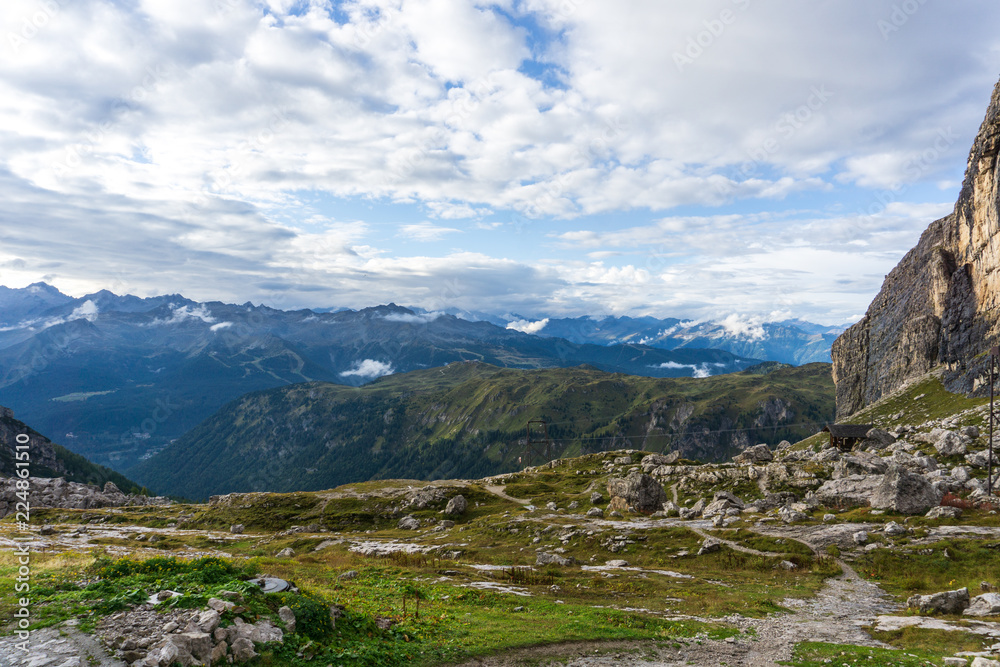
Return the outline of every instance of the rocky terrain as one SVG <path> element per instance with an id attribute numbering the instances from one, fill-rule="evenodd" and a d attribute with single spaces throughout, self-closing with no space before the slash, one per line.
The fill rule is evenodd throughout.
<path id="1" fill-rule="evenodd" d="M 372 650 L 371 664 L 414 664 L 404 655 L 421 655 L 418 664 L 509 664 L 551 658 L 581 665 L 818 665 L 839 654 L 871 664 L 992 666 L 1000 657 L 1000 576 L 993 548 L 1000 544 L 999 498 L 987 492 L 983 401 L 946 393 L 939 374 L 932 372 L 860 413 L 874 427 L 852 452 L 832 448 L 824 432 L 796 443 L 750 446 L 728 463 L 696 464 L 679 455 L 627 450 L 591 454 L 478 480 L 367 482 L 314 493 L 217 495 L 204 505 L 69 506 L 72 495 L 45 492 L 55 509 L 38 510 L 47 528 L 30 532 L 30 549 L 65 574 L 40 599 L 37 612 L 62 620 L 64 632 L 34 631 L 35 663 L 15 651 L 16 635 L 0 639 L 0 654 L 12 665 L 74 665 L 73 657 L 89 655 L 92 664 L 156 667 L 222 662 L 303 665 L 336 663 L 337 657 Z M 300 582 L 289 593 L 262 593 L 239 563 L 259 563 L 268 577 Z M 230 568 L 229 580 L 165 574 L 206 558 L 220 558 L 233 566 L 206 561 L 199 571 Z M 305 599 L 322 600 L 321 634 L 302 635 L 308 614 Z M 145 560 L 166 569 L 162 575 L 111 580 Z M 10 518 L 0 522 L 0 549 L 12 549 L 21 534 Z M 71 488 L 62 481 L 32 480 L 40 488 Z M 469 630 L 466 613 L 484 630 Z M 400 601 L 409 596 L 410 611 L 401 613 Z M 457 647 L 446 638 L 464 636 Z"/>
<path id="2" fill-rule="evenodd" d="M 849 416 L 910 380 L 940 365 L 946 366 L 945 385 L 954 392 L 986 391 L 983 380 L 988 377 L 988 350 L 997 343 L 1000 306 L 1000 238 L 997 234 L 998 222 L 997 154 L 1000 149 L 1000 87 L 999 83 L 970 152 L 963 185 L 953 213 L 930 224 L 918 243 L 890 273 L 864 317 L 834 342 L 832 352 L 837 393 L 838 419 Z"/>

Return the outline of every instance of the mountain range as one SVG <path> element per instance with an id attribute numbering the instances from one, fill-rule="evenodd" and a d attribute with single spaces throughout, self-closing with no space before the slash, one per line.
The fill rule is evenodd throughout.
<path id="1" fill-rule="evenodd" d="M 605 371 L 657 377 L 708 375 L 742 370 L 760 361 L 717 349 L 664 349 L 638 344 L 601 345 L 537 336 L 483 321 L 468 321 L 446 313 L 425 313 L 391 304 L 354 311 L 318 312 L 310 310 L 284 311 L 262 306 L 195 302 L 177 294 L 143 298 L 102 291 L 75 299 L 48 285 L 40 283 L 21 289 L 0 288 L 0 402 L 13 408 L 24 420 L 94 462 L 124 471 L 169 444 L 228 402 L 248 392 L 302 382 L 323 381 L 358 386 L 384 375 L 472 360 L 510 368 L 568 367 L 586 364 Z"/>
<path id="2" fill-rule="evenodd" d="M 703 378 L 647 378 L 607 372 L 585 367 L 530 370 L 502 368 L 478 362 L 466 362 L 385 377 L 359 388 L 323 382 L 304 383 L 251 393 L 238 398 L 160 452 L 130 469 L 129 474 L 155 491 L 195 499 L 232 492 L 320 490 L 359 480 L 400 478 L 433 479 L 493 475 L 556 458 L 621 448 L 663 452 L 676 451 L 690 459 L 720 460 L 753 444 L 798 440 L 819 431 L 835 412 L 830 364 L 808 364 L 797 368 L 771 362 L 742 372 Z M 547 421 L 547 443 L 540 425 L 533 426 L 533 439 L 541 441 L 536 459 L 526 449 L 527 422 L 536 418 Z"/>

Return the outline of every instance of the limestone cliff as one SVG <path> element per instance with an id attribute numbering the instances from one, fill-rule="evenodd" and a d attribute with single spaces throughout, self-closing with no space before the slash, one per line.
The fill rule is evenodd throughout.
<path id="1" fill-rule="evenodd" d="M 998 230 L 997 154 L 1000 147 L 1000 83 L 996 86 L 986 115 L 970 152 L 964 182 L 953 213 L 932 223 L 912 250 L 892 270 L 863 318 L 835 341 L 832 350 L 834 380 L 836 384 L 838 418 L 845 418 L 900 386 L 907 380 L 940 365 L 945 365 L 945 385 L 952 391 L 970 393 L 979 388 L 987 368 L 984 352 L 997 343 L 1000 315 L 1000 237 Z"/>

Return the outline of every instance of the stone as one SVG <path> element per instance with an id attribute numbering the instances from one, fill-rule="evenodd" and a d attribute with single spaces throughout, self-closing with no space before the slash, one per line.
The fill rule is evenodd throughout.
<path id="1" fill-rule="evenodd" d="M 556 511 L 558 508 L 557 504 L 553 501 L 550 501 L 546 503 L 546 509 L 550 511 Z"/>
<path id="2" fill-rule="evenodd" d="M 605 512 L 601 508 L 593 507 L 586 512 L 586 517 L 591 518 L 603 518 Z"/>
<path id="3" fill-rule="evenodd" d="M 827 513 L 823 515 L 822 519 L 824 523 L 828 523 L 832 522 L 836 520 L 836 516 L 833 514 Z"/>
<path id="4" fill-rule="evenodd" d="M 1000 615 L 1000 593 L 988 592 L 972 598 L 968 608 L 964 610 L 963 614 L 969 616 L 991 616 Z"/>
<path id="5" fill-rule="evenodd" d="M 204 632 L 191 632 L 178 635 L 173 635 L 170 639 L 175 641 L 179 637 L 184 638 L 187 650 L 195 659 L 205 662 L 210 661 L 212 653 L 213 645 L 212 636 Z"/>
<path id="6" fill-rule="evenodd" d="M 964 658 L 956 657 L 945 657 L 942 663 L 944 667 L 966 667 L 968 664 L 968 660 Z"/>
<path id="7" fill-rule="evenodd" d="M 967 452 L 967 446 L 966 439 L 958 433 L 951 431 L 944 431 L 933 444 L 936 451 L 943 456 L 950 456 L 965 455 Z"/>
<path id="8" fill-rule="evenodd" d="M 278 609 L 278 615 L 280 619 L 285 625 L 287 632 L 294 633 L 296 625 L 296 618 L 294 613 L 289 606 L 283 606 Z"/>
<path id="9" fill-rule="evenodd" d="M 970 439 L 974 440 L 980 436 L 980 431 L 976 426 L 972 425 L 968 425 L 960 429 L 960 433 L 964 436 Z"/>
<path id="10" fill-rule="evenodd" d="M 286 547 L 275 554 L 276 557 L 281 558 L 291 558 L 295 556 L 294 550 L 290 547 Z"/>
<path id="11" fill-rule="evenodd" d="M 220 615 L 218 611 L 210 609 L 199 614 L 197 624 L 201 631 L 207 633 L 212 633 L 218 628 L 220 621 Z"/>
<path id="12" fill-rule="evenodd" d="M 221 613 L 232 610 L 235 606 L 233 602 L 216 598 L 210 598 L 206 603 L 209 608 Z"/>
<path id="13" fill-rule="evenodd" d="M 794 562 L 783 560 L 778 563 L 777 567 L 786 571 L 790 571 L 798 569 L 798 567 Z"/>
<path id="14" fill-rule="evenodd" d="M 750 464 L 759 464 L 771 462 L 774 459 L 773 454 L 768 446 L 762 443 L 749 448 L 732 458 L 736 463 Z"/>
<path id="15" fill-rule="evenodd" d="M 859 531 L 852 534 L 852 539 L 854 543 L 860 545 L 865 544 L 868 540 L 868 533 L 865 531 Z"/>
<path id="16" fill-rule="evenodd" d="M 240 663 L 249 661 L 258 656 L 255 650 L 252 642 L 249 638 L 241 637 L 231 643 L 232 654 L 235 662 Z"/>
<path id="17" fill-rule="evenodd" d="M 382 616 L 375 616 L 375 622 L 377 627 L 382 630 L 389 630 L 396 622 L 394 619 Z"/>
<path id="18" fill-rule="evenodd" d="M 453 516 L 459 516 L 465 513 L 467 509 L 467 502 L 463 495 L 456 495 L 449 500 L 444 510 L 445 514 Z"/>
<path id="19" fill-rule="evenodd" d="M 397 525 L 397 528 L 403 530 L 418 530 L 421 522 L 412 515 L 407 515 L 400 519 Z"/>
<path id="20" fill-rule="evenodd" d="M 907 532 L 906 528 L 894 521 L 889 521 L 891 522 L 886 523 L 883 529 L 884 534 L 888 536 L 897 536 L 905 534 Z"/>
<path id="21" fill-rule="evenodd" d="M 669 500 L 662 505 L 662 510 L 667 517 L 679 515 L 679 506 L 672 501 L 673 500 Z"/>
<path id="22" fill-rule="evenodd" d="M 541 552 L 536 555 L 536 565 L 548 565 L 552 564 L 562 566 L 568 566 L 573 564 L 573 559 L 561 556 L 557 554 L 544 552 Z"/>
<path id="23" fill-rule="evenodd" d="M 982 656 L 978 656 L 973 659 L 970 667 L 1000 667 L 1000 661 L 992 660 Z"/>
<path id="24" fill-rule="evenodd" d="M 649 473 L 661 466 L 675 464 L 680 457 L 680 451 L 674 451 L 667 455 L 659 454 L 650 454 L 642 458 L 640 464 L 644 472 Z"/>
<path id="25" fill-rule="evenodd" d="M 605 562 L 606 567 L 619 568 L 628 567 L 629 563 L 627 561 L 619 559 L 611 560 Z"/>
<path id="26" fill-rule="evenodd" d="M 43 525 L 39 531 L 40 535 L 46 536 L 55 534 L 55 529 L 50 525 Z"/>
<path id="27" fill-rule="evenodd" d="M 699 515 L 697 511 L 693 508 L 681 507 L 678 511 L 679 517 L 684 520 L 696 519 Z"/>
<path id="28" fill-rule="evenodd" d="M 876 449 L 882 449 L 896 442 L 896 438 L 883 429 L 875 427 L 869 430 L 866 434 L 864 442 L 866 446 L 872 447 Z"/>
<path id="29" fill-rule="evenodd" d="M 909 472 L 900 466 L 895 464 L 889 466 L 886 473 L 872 495 L 870 503 L 871 507 L 881 509 L 891 510 L 906 514 L 924 513 L 929 509 L 940 504 L 942 494 L 927 480 L 922 476 Z"/>
<path id="30" fill-rule="evenodd" d="M 213 637 L 216 642 L 223 642 L 227 638 L 228 634 L 225 628 L 221 628 L 217 627 L 213 633 Z"/>
<path id="31" fill-rule="evenodd" d="M 234 524 L 230 526 L 230 532 L 233 534 L 242 534 L 244 531 L 244 524 Z"/>
<path id="32" fill-rule="evenodd" d="M 720 540 L 713 538 L 706 538 L 699 549 L 697 553 L 698 556 L 719 551 L 722 544 Z"/>
<path id="33" fill-rule="evenodd" d="M 595 491 L 591 493 L 590 500 L 591 504 L 595 505 L 604 501 L 604 499 L 601 493 Z"/>
<path id="34" fill-rule="evenodd" d="M 612 511 L 609 513 L 609 517 L 614 518 L 624 518 L 622 513 L 618 511 Z"/>
<path id="35" fill-rule="evenodd" d="M 360 574 L 354 570 L 349 570 L 339 575 L 338 578 L 340 580 L 349 580 L 357 578 Z"/>
<path id="36" fill-rule="evenodd" d="M 807 520 L 811 517 L 800 511 L 795 510 L 788 507 L 783 507 L 778 509 L 778 516 L 784 523 L 789 524 L 796 523 Z"/>
<path id="37" fill-rule="evenodd" d="M 967 587 L 955 590 L 941 592 L 929 595 L 913 595 L 907 601 L 908 607 L 913 608 L 925 613 L 960 614 L 970 605 L 970 597 Z"/>
<path id="38" fill-rule="evenodd" d="M 931 509 L 926 513 L 925 517 L 929 519 L 956 519 L 961 517 L 962 511 L 960 508 L 948 506 L 939 506 Z"/>
<path id="39" fill-rule="evenodd" d="M 868 505 L 872 496 L 883 480 L 882 475 L 852 475 L 848 477 L 825 481 L 816 491 L 816 498 L 823 504 L 829 506 L 864 506 Z"/>
<path id="40" fill-rule="evenodd" d="M 228 644 L 224 641 L 222 641 L 215 645 L 212 651 L 210 662 L 210 664 L 216 664 L 224 661 L 228 651 Z"/>
<path id="41" fill-rule="evenodd" d="M 163 627 L 163 632 L 166 634 L 172 633 L 179 628 L 179 624 L 173 621 L 166 623 Z"/>
<path id="42" fill-rule="evenodd" d="M 607 488 L 609 495 L 613 498 L 622 498 L 628 506 L 633 507 L 640 512 L 651 513 L 659 510 L 668 497 L 661 484 L 648 474 L 633 471 L 625 478 L 613 478 L 608 481 Z"/>

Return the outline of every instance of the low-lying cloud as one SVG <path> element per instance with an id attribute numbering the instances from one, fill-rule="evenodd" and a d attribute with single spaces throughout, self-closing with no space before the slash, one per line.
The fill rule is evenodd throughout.
<path id="1" fill-rule="evenodd" d="M 364 379 L 373 379 L 395 373 L 394 369 L 391 363 L 383 362 L 372 359 L 367 359 L 355 363 L 352 369 L 340 373 L 340 377 L 358 377 Z"/>

